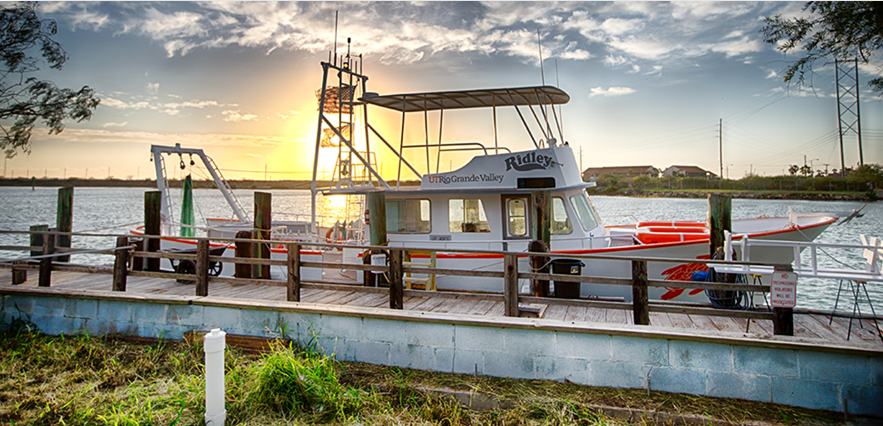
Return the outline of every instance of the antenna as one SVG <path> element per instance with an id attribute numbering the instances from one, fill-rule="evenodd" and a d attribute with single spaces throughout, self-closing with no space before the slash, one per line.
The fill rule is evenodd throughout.
<path id="1" fill-rule="evenodd" d="M 558 114 L 558 122 L 557 124 L 559 128 L 559 134 L 563 143 L 565 142 L 565 138 L 563 134 L 563 126 L 564 128 L 563 119 L 563 114 L 562 107 L 559 103 Z M 556 81 L 556 85 L 559 89 L 561 88 L 558 69 L 557 57 L 555 60 Z"/>
<path id="2" fill-rule="evenodd" d="M 337 66 L 337 49 L 338 27 L 338 17 L 339 11 L 335 11 L 335 16 L 334 37 L 334 66 Z"/>
<path id="3" fill-rule="evenodd" d="M 541 72 L 541 78 L 543 89 L 543 97 L 540 103 L 543 113 L 549 137 L 551 140 L 553 137 L 551 128 L 548 122 L 548 117 L 544 103 L 546 99 L 545 84 L 544 70 L 542 52 L 540 32 L 540 28 L 537 28 L 538 45 L 539 57 Z"/>

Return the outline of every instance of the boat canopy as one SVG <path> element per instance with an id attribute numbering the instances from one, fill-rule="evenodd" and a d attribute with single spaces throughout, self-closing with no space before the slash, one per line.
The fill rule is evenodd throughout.
<path id="1" fill-rule="evenodd" d="M 489 89 L 441 92 L 412 93 L 408 94 L 380 95 L 373 93 L 366 93 L 359 101 L 403 112 L 411 112 L 453 109 L 535 105 L 554 105 L 567 103 L 570 99 L 569 95 L 559 88 L 552 86 L 537 86 L 532 87 Z"/>

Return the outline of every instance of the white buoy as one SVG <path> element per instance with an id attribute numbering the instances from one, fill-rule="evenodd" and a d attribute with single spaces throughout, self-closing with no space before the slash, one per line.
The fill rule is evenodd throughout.
<path id="1" fill-rule="evenodd" d="M 225 372 L 224 368 L 225 336 L 227 334 L 219 329 L 212 329 L 210 333 L 205 335 L 204 340 L 205 364 L 205 388 L 206 404 L 205 421 L 206 425 L 215 426 L 224 426 L 226 416 L 225 403 Z"/>

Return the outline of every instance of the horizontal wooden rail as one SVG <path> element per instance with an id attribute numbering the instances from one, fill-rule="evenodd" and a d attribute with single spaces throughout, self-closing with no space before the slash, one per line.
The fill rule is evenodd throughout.
<path id="1" fill-rule="evenodd" d="M 4 267 L 18 269 L 40 269 L 40 286 L 49 286 L 49 273 L 53 270 L 63 270 L 113 274 L 113 291 L 126 291 L 126 276 L 172 279 L 194 283 L 194 295 L 208 297 L 212 283 L 287 287 L 287 300 L 298 302 L 303 289 L 326 290 L 342 290 L 375 294 L 388 294 L 390 309 L 404 309 L 404 297 L 451 298 L 503 302 L 505 316 L 520 316 L 520 304 L 539 304 L 549 306 L 570 306 L 634 311 L 634 324 L 650 325 L 650 312 L 780 321 L 775 313 L 767 311 L 742 311 L 715 309 L 708 305 L 673 304 L 646 300 L 647 287 L 671 287 L 712 290 L 758 292 L 770 292 L 769 286 L 740 283 L 652 280 L 646 278 L 647 262 L 682 263 L 707 263 L 709 260 L 646 258 L 625 258 L 607 255 L 572 255 L 565 253 L 490 252 L 479 250 L 443 250 L 452 253 L 488 253 L 500 255 L 501 270 L 469 270 L 410 265 L 403 261 L 403 253 L 414 250 L 384 246 L 374 247 L 358 246 L 359 251 L 365 254 L 383 252 L 388 264 L 354 263 L 315 261 L 314 247 L 337 247 L 337 245 L 274 241 L 270 243 L 287 249 L 287 259 L 272 259 L 248 257 L 228 257 L 210 254 L 211 248 L 208 239 L 196 238 L 196 249 L 188 252 L 164 251 L 144 251 L 141 241 L 157 239 L 151 236 L 118 235 L 115 249 L 85 249 L 55 247 L 55 237 L 64 234 L 51 231 L 34 231 L 44 236 L 42 246 L 0 246 L 4 250 L 20 250 L 38 254 L 30 258 L 40 261 L 40 265 L 23 263 L 0 265 Z M 601 259 L 632 262 L 633 278 L 615 278 L 562 274 L 518 271 L 518 260 L 531 255 L 550 258 Z M 521 280 L 540 280 L 562 282 L 630 286 L 634 294 L 632 302 L 606 300 L 550 298 L 519 294 Z M 448 291 L 417 291 L 403 288 L 403 276 L 408 273 L 460 277 L 477 277 L 501 279 L 504 290 L 491 293 Z M 388 288 L 375 287 L 321 280 L 301 280 L 302 268 L 343 269 L 371 274 L 383 274 L 389 281 Z M 207 271 L 217 263 L 281 267 L 288 272 L 285 280 L 221 277 L 210 276 Z M 60 263 L 51 259 L 63 254 L 104 253 L 116 256 L 113 268 Z M 142 266 L 145 262 L 139 259 L 151 259 L 193 263 L 187 267 L 188 274 L 176 266 L 176 271 L 160 271 L 156 262 L 151 270 L 130 266 L 132 260 Z M 230 239 L 234 243 L 266 244 L 267 240 L 251 239 Z M 746 262 L 714 262 L 740 264 Z M 233 246 L 224 246 L 225 251 Z"/>

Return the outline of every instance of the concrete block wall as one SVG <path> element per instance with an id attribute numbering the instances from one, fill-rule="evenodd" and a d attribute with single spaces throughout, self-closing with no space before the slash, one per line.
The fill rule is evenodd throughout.
<path id="1" fill-rule="evenodd" d="M 87 332 L 91 334 L 121 334 L 179 339 L 185 331 L 220 327 L 229 333 L 273 337 L 284 333 L 304 344 L 314 342 L 322 351 L 339 359 L 426 370 L 527 379 L 562 380 L 593 386 L 645 388 L 649 385 L 652 390 L 769 402 L 842 412 L 845 398 L 850 413 L 883 416 L 883 350 L 830 348 L 793 341 L 754 340 L 742 337 L 712 337 L 627 325 L 587 329 L 544 320 L 516 318 L 488 318 L 377 309 L 269 302 L 258 305 L 251 302 L 190 297 L 151 301 L 123 296 L 106 299 L 21 293 L 6 294 L 0 307 L 4 322 L 23 315 L 47 334 Z"/>

